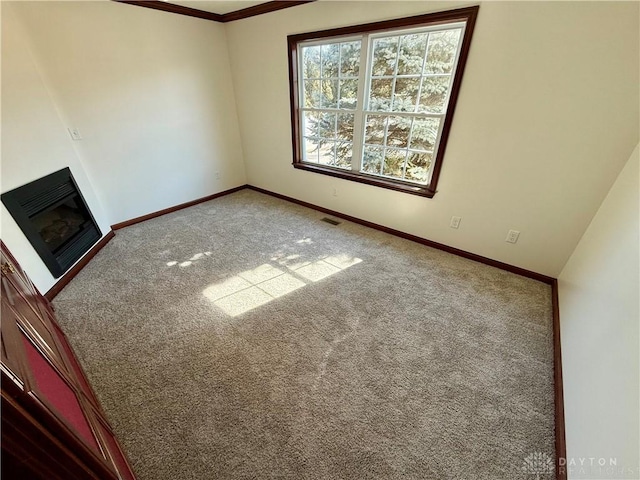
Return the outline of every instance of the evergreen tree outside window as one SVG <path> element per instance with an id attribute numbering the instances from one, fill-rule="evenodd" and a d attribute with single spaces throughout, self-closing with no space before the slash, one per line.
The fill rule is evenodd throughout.
<path id="1" fill-rule="evenodd" d="M 449 132 L 478 7 L 460 9 L 365 25 L 288 36 L 289 49 L 294 167 L 429 197 L 434 195 Z"/>

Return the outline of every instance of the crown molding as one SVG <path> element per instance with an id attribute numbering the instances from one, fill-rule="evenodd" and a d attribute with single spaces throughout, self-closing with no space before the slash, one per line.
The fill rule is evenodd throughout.
<path id="1" fill-rule="evenodd" d="M 162 1 L 142 0 L 112 0 L 116 2 L 163 11 L 171 13 L 194 17 L 222 23 L 230 22 L 296 6 L 317 1 L 315 0 L 300 0 L 278 1 L 271 1 L 224 14 L 218 14 Z"/>

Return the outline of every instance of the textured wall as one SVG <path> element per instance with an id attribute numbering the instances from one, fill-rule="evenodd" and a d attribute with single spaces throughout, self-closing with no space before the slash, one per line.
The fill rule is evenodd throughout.
<path id="1" fill-rule="evenodd" d="M 79 128 L 84 138 L 75 144 L 86 169 L 102 199 L 110 221 L 116 223 L 246 183 L 224 27 L 214 22 L 111 2 L 21 2 L 14 6 L 29 34 L 35 55 L 67 124 Z"/>
<path id="2" fill-rule="evenodd" d="M 68 166 L 71 170 L 91 210 L 103 233 L 109 232 L 110 226 L 109 219 L 84 168 L 34 61 L 24 31 L 14 15 L 11 6 L 4 2 L 2 6 L 2 135 L 1 192 L 5 192 Z M 1 237 L 29 275 L 41 292 L 45 292 L 54 284 L 55 280 L 4 206 L 1 205 Z"/>
<path id="3" fill-rule="evenodd" d="M 607 468 L 610 458 L 615 458 L 623 474 L 611 475 L 589 468 L 584 473 L 575 468 L 568 478 L 640 478 L 640 443 L 638 430 L 640 406 L 639 394 L 640 276 L 639 270 L 640 220 L 640 154 L 637 146 L 559 277 L 559 292 L 567 442 L 567 456 L 575 458 L 605 458 Z"/>
<path id="4" fill-rule="evenodd" d="M 557 276 L 638 140 L 638 84 L 639 44 L 637 3 L 515 2 L 485 2 L 481 6 L 436 196 L 427 199 L 294 169 L 292 163 L 286 35 L 452 8 L 451 2 L 318 2 L 227 24 L 228 41 L 249 183 L 361 218 L 548 275 Z M 520 240 L 514 245 L 504 242 L 508 229 L 521 230 Z M 451 215 L 463 217 L 459 230 L 448 228 Z"/>
<path id="5" fill-rule="evenodd" d="M 224 27 L 212 22 L 109 2 L 2 2 L 2 193 L 67 166 L 71 168 L 103 232 L 107 232 L 112 224 L 246 183 Z M 6 210 L 2 206 L 2 237 L 41 291 L 45 292 L 56 282 Z M 70 141 L 66 127 L 78 127 L 83 137 L 81 141 Z"/>

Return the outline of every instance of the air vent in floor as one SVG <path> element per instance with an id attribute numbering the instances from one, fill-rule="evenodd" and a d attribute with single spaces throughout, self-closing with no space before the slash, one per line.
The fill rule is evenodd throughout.
<path id="1" fill-rule="evenodd" d="M 337 220 L 326 217 L 325 217 L 321 219 L 323 220 L 321 221 L 328 223 L 332 225 L 339 225 L 341 222 Z"/>

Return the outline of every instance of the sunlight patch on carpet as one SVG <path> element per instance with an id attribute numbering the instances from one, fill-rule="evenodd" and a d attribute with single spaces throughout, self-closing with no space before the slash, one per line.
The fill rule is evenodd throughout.
<path id="1" fill-rule="evenodd" d="M 207 257 L 212 255 L 212 251 L 207 251 L 203 252 L 197 253 L 187 260 L 181 262 L 177 261 L 172 261 L 166 262 L 166 266 L 171 267 L 177 265 L 182 268 L 188 267 L 192 265 L 196 262 Z"/>
<path id="2" fill-rule="evenodd" d="M 283 265 L 289 272 L 284 271 L 268 263 L 263 264 L 253 269 L 241 272 L 234 276 L 222 282 L 210 285 L 203 290 L 203 295 L 217 307 L 230 316 L 235 317 L 263 305 L 312 283 L 322 280 L 361 262 L 362 259 L 343 254 L 339 255 L 328 256 L 314 262 L 302 262 L 291 265 Z"/>

